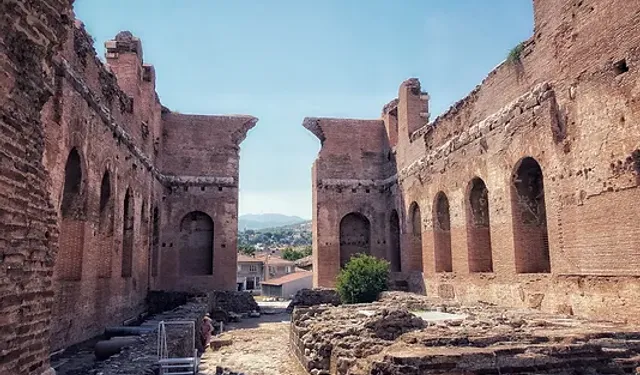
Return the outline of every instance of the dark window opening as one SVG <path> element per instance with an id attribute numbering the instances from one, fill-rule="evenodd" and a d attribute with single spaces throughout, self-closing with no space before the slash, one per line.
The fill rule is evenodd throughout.
<path id="1" fill-rule="evenodd" d="M 351 257 L 357 254 L 370 254 L 370 239 L 371 233 L 369 220 L 363 215 L 359 213 L 350 213 L 343 217 L 340 223 L 340 266 L 344 267 Z"/>
<path id="2" fill-rule="evenodd" d="M 629 71 L 629 68 L 626 62 L 626 59 L 623 59 L 615 63 L 614 64 L 614 70 L 617 76 L 618 75 L 625 73 Z"/>
<path id="3" fill-rule="evenodd" d="M 483 180 L 479 178 L 474 178 L 471 182 L 468 190 L 467 213 L 467 238 L 469 269 L 470 272 L 493 272 L 489 209 L 488 190 Z"/>
<path id="4" fill-rule="evenodd" d="M 434 247 L 435 255 L 435 272 L 453 272 L 451 242 L 451 231 L 450 214 L 448 198 L 443 192 L 439 192 L 436 196 L 434 207 L 433 216 Z"/>
<path id="5" fill-rule="evenodd" d="M 520 161 L 513 176 L 511 189 L 515 255 L 516 267 L 516 273 L 545 273 L 550 272 L 550 262 L 543 176 L 540 166 L 536 160 L 530 157 L 526 157 Z"/>

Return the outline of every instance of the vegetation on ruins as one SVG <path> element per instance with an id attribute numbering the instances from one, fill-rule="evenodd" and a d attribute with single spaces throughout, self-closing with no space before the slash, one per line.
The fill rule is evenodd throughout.
<path id="1" fill-rule="evenodd" d="M 507 62 L 510 63 L 516 63 L 520 61 L 521 55 L 523 51 L 525 46 L 524 42 L 521 42 L 511 49 L 507 57 Z"/>
<path id="2" fill-rule="evenodd" d="M 340 296 L 343 303 L 367 303 L 375 301 L 381 292 L 387 290 L 389 273 L 389 262 L 369 255 L 361 254 L 354 255 L 341 271 L 337 278 L 336 288 Z"/>

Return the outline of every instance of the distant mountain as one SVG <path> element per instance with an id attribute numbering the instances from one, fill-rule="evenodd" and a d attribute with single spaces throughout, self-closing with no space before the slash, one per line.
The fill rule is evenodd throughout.
<path id="1" fill-rule="evenodd" d="M 239 216 L 238 227 L 240 231 L 248 229 L 258 230 L 261 229 L 279 227 L 307 222 L 305 219 L 295 216 L 289 216 L 281 214 L 248 214 Z"/>

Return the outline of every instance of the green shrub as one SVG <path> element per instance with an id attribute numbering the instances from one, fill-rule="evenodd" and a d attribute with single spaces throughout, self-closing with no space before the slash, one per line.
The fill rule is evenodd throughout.
<path id="1" fill-rule="evenodd" d="M 352 257 L 338 275 L 336 287 L 343 303 L 366 303 L 375 301 L 378 297 L 379 293 L 387 289 L 389 273 L 389 263 L 385 261 L 372 256 L 359 254 Z"/>
<path id="2" fill-rule="evenodd" d="M 507 62 L 511 63 L 515 63 L 520 61 L 521 55 L 523 51 L 525 46 L 525 42 L 521 42 L 510 50 L 510 51 L 507 58 Z"/>

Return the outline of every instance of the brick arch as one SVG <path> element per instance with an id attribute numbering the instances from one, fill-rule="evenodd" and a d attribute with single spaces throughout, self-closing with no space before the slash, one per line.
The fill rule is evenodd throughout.
<path id="1" fill-rule="evenodd" d="M 400 221 L 399 216 L 397 210 L 393 209 L 391 212 L 389 219 L 389 239 L 390 257 L 389 257 L 391 272 L 400 272 L 402 267 L 401 266 L 401 256 L 400 233 Z"/>
<path id="2" fill-rule="evenodd" d="M 84 244 L 84 231 L 87 215 L 85 200 L 86 196 L 82 158 L 77 148 L 72 148 L 65 164 L 64 182 L 60 210 L 61 222 L 60 220 L 59 251 L 56 266 L 56 275 L 59 280 L 72 281 L 81 281 Z"/>
<path id="3" fill-rule="evenodd" d="M 440 191 L 436 196 L 434 200 L 433 211 L 434 252 L 435 266 L 435 272 L 452 272 L 451 228 L 450 211 L 448 198 L 444 192 Z"/>
<path id="4" fill-rule="evenodd" d="M 86 218 L 86 213 L 84 187 L 84 176 L 81 156 L 77 148 L 73 147 L 70 152 L 65 163 L 65 174 L 62 199 L 60 210 L 63 218 L 73 217 L 77 219 L 80 218 Z"/>
<path id="5" fill-rule="evenodd" d="M 134 198 L 131 189 L 127 188 L 125 195 L 123 206 L 123 230 L 122 253 L 122 261 L 121 276 L 127 278 L 132 276 L 133 266 L 133 251 L 135 239 L 135 231 L 134 233 L 135 221 Z"/>
<path id="6" fill-rule="evenodd" d="M 340 266 L 344 267 L 351 257 L 357 254 L 370 254 L 370 245 L 371 229 L 370 221 L 362 214 L 355 212 L 351 212 L 343 217 L 340 222 Z"/>
<path id="7" fill-rule="evenodd" d="M 142 200 L 140 214 L 140 230 L 143 243 L 143 247 L 146 248 L 149 244 L 149 220 L 150 216 L 147 199 L 143 198 Z"/>
<path id="8" fill-rule="evenodd" d="M 547 225 L 543 172 L 538 162 L 533 157 L 525 157 L 516 164 L 511 182 L 511 201 L 513 220 L 514 244 L 516 273 L 546 273 L 551 271 Z"/>
<path id="9" fill-rule="evenodd" d="M 488 190 L 484 181 L 480 177 L 475 177 L 469 183 L 467 187 L 466 202 L 467 240 L 468 254 L 469 272 L 493 272 L 491 236 Z"/>
<path id="10" fill-rule="evenodd" d="M 409 266 L 409 270 L 416 271 L 423 271 L 423 267 L 422 244 L 423 240 L 422 235 L 422 218 L 420 206 L 415 201 L 410 204 L 409 211 L 410 222 L 411 244 L 410 248 L 411 252 L 410 258 L 412 261 Z"/>
<path id="11" fill-rule="evenodd" d="M 179 250 L 180 262 L 180 274 L 187 276 L 213 275 L 213 264 L 214 222 L 208 214 L 200 211 L 193 211 L 186 214 L 182 219 L 180 223 L 180 246 Z"/>
<path id="12" fill-rule="evenodd" d="M 160 223 L 160 218 L 159 209 L 156 203 L 152 211 L 152 235 L 151 250 L 150 260 L 151 276 L 158 276 L 159 260 L 159 253 Z"/>
<path id="13" fill-rule="evenodd" d="M 99 227 L 101 232 L 106 234 L 113 235 L 114 227 L 114 205 L 112 184 L 109 170 L 105 170 L 102 178 L 100 187 L 99 210 Z"/>
<path id="14" fill-rule="evenodd" d="M 105 278 L 111 276 L 112 264 L 112 253 L 114 229 L 114 202 L 112 188 L 112 184 L 109 170 L 105 170 L 100 185 L 98 235 L 99 249 L 98 276 Z"/>

